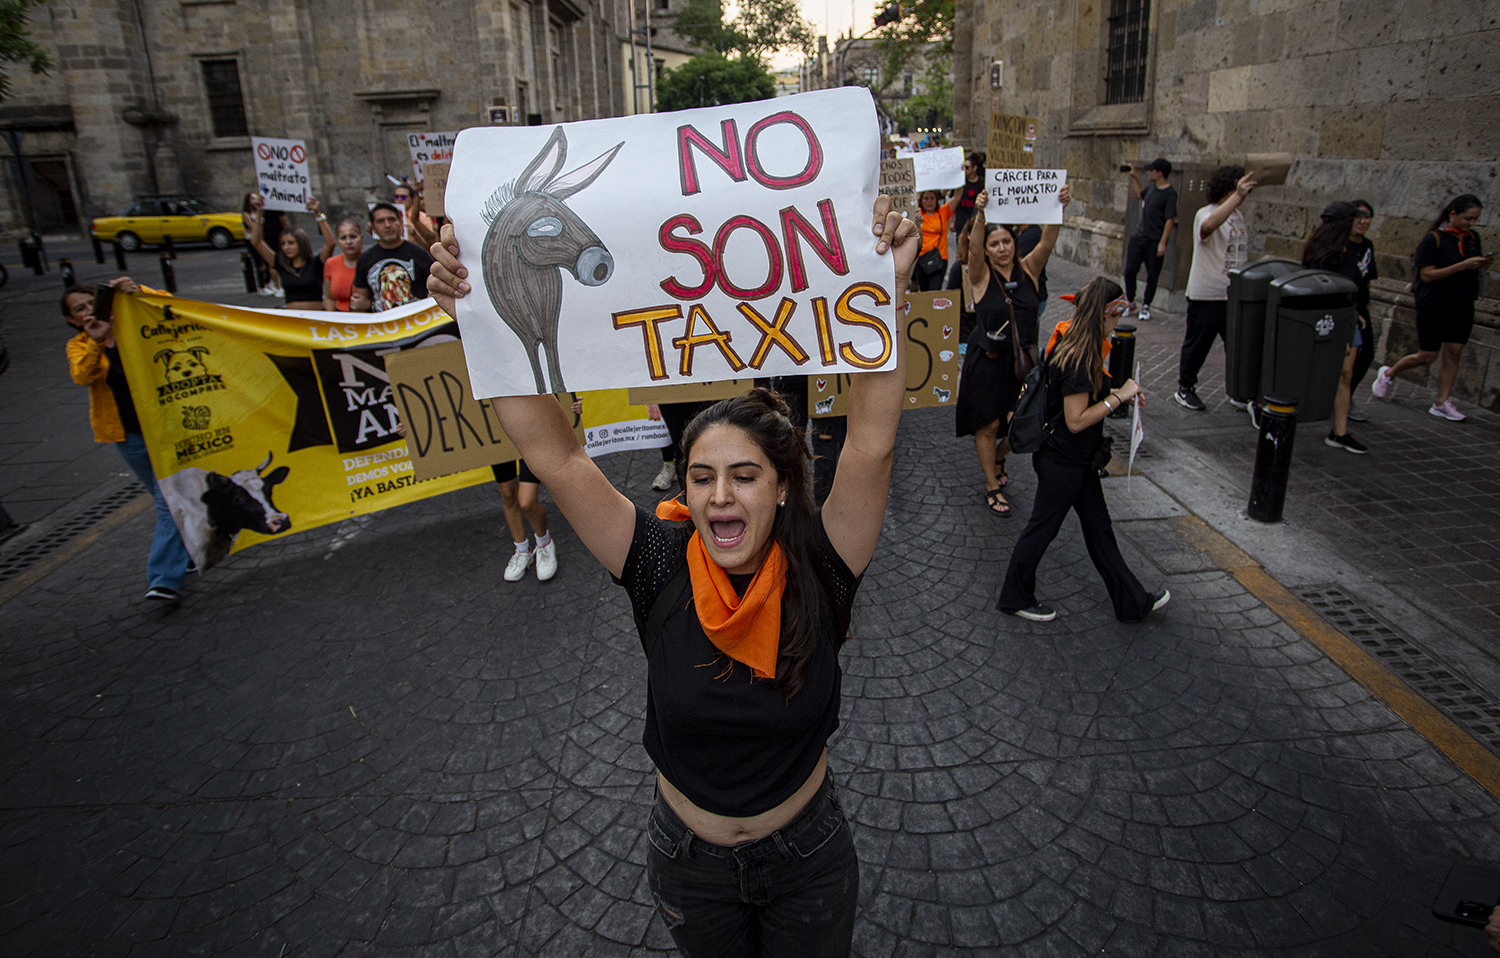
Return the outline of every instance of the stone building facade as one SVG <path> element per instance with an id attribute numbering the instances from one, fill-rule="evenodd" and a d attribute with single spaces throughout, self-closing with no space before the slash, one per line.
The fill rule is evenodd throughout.
<path id="1" fill-rule="evenodd" d="M 1248 153 L 1289 151 L 1296 160 L 1286 185 L 1257 189 L 1245 206 L 1253 255 L 1299 259 L 1303 242 L 1330 200 L 1360 198 L 1372 203 L 1377 213 L 1372 230 L 1381 275 L 1373 294 L 1382 357 L 1416 348 L 1409 295 L 1410 254 L 1444 203 L 1459 193 L 1476 193 L 1486 203 L 1479 230 L 1492 249 L 1500 243 L 1500 86 L 1500 3 L 1490 0 L 988 0 L 957 0 L 955 32 L 955 133 L 963 143 L 986 143 L 991 112 L 1025 115 L 1042 121 L 1036 166 L 1067 168 L 1074 198 L 1059 249 L 1062 255 L 1113 274 L 1121 269 L 1124 236 L 1134 211 L 1120 163 L 1165 156 L 1193 179 L 1221 164 L 1243 164 Z M 1500 409 L 1500 271 L 1489 272 L 1477 328 L 1460 370 L 1459 397 Z M 1180 307 L 1189 249 L 1169 250 L 1167 287 Z"/>
<path id="2" fill-rule="evenodd" d="M 492 122 L 492 108 L 505 108 L 504 123 L 546 123 L 621 115 L 633 107 L 633 84 L 629 78 L 631 2 L 641 25 L 648 2 L 659 24 L 682 0 L 463 0 L 419 5 L 360 0 L 57 0 L 33 14 L 30 34 L 52 54 L 57 67 L 42 77 L 12 70 L 13 93 L 0 106 L 0 128 L 20 132 L 22 152 L 33 160 L 38 182 L 34 194 L 44 231 L 77 232 L 94 216 L 119 213 L 141 194 L 188 194 L 225 209 L 238 209 L 243 194 L 254 186 L 249 135 L 298 138 L 308 141 L 313 191 L 333 210 L 362 211 L 368 201 L 391 192 L 385 174 L 411 173 L 407 134 L 418 131 L 449 131 Z M 27 216 L 13 168 L 0 195 L 0 223 L 12 233 L 25 230 Z M 655 60 L 687 55 L 682 44 L 660 27 L 653 38 Z"/>

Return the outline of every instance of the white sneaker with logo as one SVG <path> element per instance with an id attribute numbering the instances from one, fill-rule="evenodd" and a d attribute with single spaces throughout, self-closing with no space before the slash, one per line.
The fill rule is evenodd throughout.
<path id="1" fill-rule="evenodd" d="M 1450 421 L 1459 422 L 1466 420 L 1466 415 L 1458 411 L 1450 399 L 1441 404 L 1433 404 L 1429 410 L 1429 414 L 1435 416 L 1446 419 Z"/>
<path id="2" fill-rule="evenodd" d="M 1387 399 L 1394 380 L 1388 374 L 1389 366 L 1382 366 L 1378 371 L 1377 376 L 1372 383 L 1371 390 L 1374 397 L 1378 399 Z"/>
<path id="3" fill-rule="evenodd" d="M 525 552 L 515 552 L 507 564 L 504 573 L 504 580 L 508 582 L 515 582 L 520 580 L 524 575 L 533 558 L 533 551 L 529 550 Z"/>
<path id="4" fill-rule="evenodd" d="M 549 581 L 557 572 L 557 559 L 555 541 L 535 549 L 536 561 L 536 573 L 538 581 Z"/>

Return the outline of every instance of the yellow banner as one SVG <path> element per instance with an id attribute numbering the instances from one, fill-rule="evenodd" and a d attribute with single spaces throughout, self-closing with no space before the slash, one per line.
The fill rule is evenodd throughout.
<path id="1" fill-rule="evenodd" d="M 488 481 L 490 469 L 475 469 L 429 480 L 416 480 L 405 441 L 397 435 L 398 414 L 385 368 L 385 356 L 396 351 L 458 339 L 458 326 L 429 300 L 376 314 L 244 309 L 146 293 L 114 297 L 115 337 L 158 481 L 187 546 L 201 570 L 230 553 L 265 540 Z"/>

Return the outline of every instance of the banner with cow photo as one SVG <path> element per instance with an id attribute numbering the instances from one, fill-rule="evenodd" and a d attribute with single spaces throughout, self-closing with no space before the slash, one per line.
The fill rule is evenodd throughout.
<path id="1" fill-rule="evenodd" d="M 530 127 L 475 127 L 459 133 L 444 199 L 475 289 L 456 306 L 476 398 L 789 375 L 832 375 L 893 368 L 897 341 L 891 256 L 877 256 L 870 218 L 878 186 L 880 141 L 873 101 L 865 88 L 850 87 L 722 107 Z"/>

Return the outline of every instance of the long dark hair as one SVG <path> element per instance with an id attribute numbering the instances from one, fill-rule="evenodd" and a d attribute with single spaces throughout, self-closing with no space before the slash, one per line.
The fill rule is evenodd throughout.
<path id="1" fill-rule="evenodd" d="M 759 386 L 743 396 L 723 400 L 700 413 L 684 428 L 677 465 L 679 481 L 687 488 L 686 473 L 693 445 L 711 426 L 726 425 L 741 429 L 758 445 L 786 486 L 785 506 L 778 507 L 770 535 L 781 547 L 786 563 L 786 583 L 782 604 L 782 627 L 774 686 L 788 702 L 804 687 L 807 666 L 815 648 L 823 593 L 834 594 L 833 584 L 823 581 L 819 572 L 821 552 L 809 482 L 810 462 L 803 431 L 792 424 L 790 408 L 780 394 Z M 847 636 L 848 622 L 840 622 L 839 643 Z"/>
<path id="2" fill-rule="evenodd" d="M 987 157 L 986 153 L 975 151 L 971 151 L 965 156 L 966 160 L 974 165 L 980 182 L 984 182 L 985 164 Z"/>
<path id="3" fill-rule="evenodd" d="M 309 236 L 304 229 L 298 227 L 290 230 L 290 234 L 295 238 L 299 253 L 304 260 L 304 267 L 313 260 L 313 254 Z M 278 237 L 278 246 L 274 253 L 278 264 L 289 270 L 294 269 L 291 261 L 280 248 L 280 243 Z"/>
<path id="4" fill-rule="evenodd" d="M 1301 260 L 1304 266 L 1331 269 L 1337 268 L 1341 255 L 1347 247 L 1358 208 L 1352 203 L 1337 201 L 1325 207 L 1321 214 L 1321 222 L 1305 242 Z"/>
<path id="5" fill-rule="evenodd" d="M 1123 292 L 1119 285 L 1104 277 L 1097 277 L 1081 289 L 1075 296 L 1075 312 L 1067 329 L 1060 339 L 1049 362 L 1056 364 L 1058 368 L 1081 368 L 1088 376 L 1096 393 L 1103 383 L 1103 345 L 1105 337 L 1105 313 L 1107 305 L 1122 296 Z"/>
<path id="6" fill-rule="evenodd" d="M 1451 214 L 1464 212 L 1475 207 L 1483 208 L 1483 202 L 1474 194 L 1461 194 L 1448 202 L 1436 218 L 1429 229 L 1434 230 L 1446 225 Z"/>

